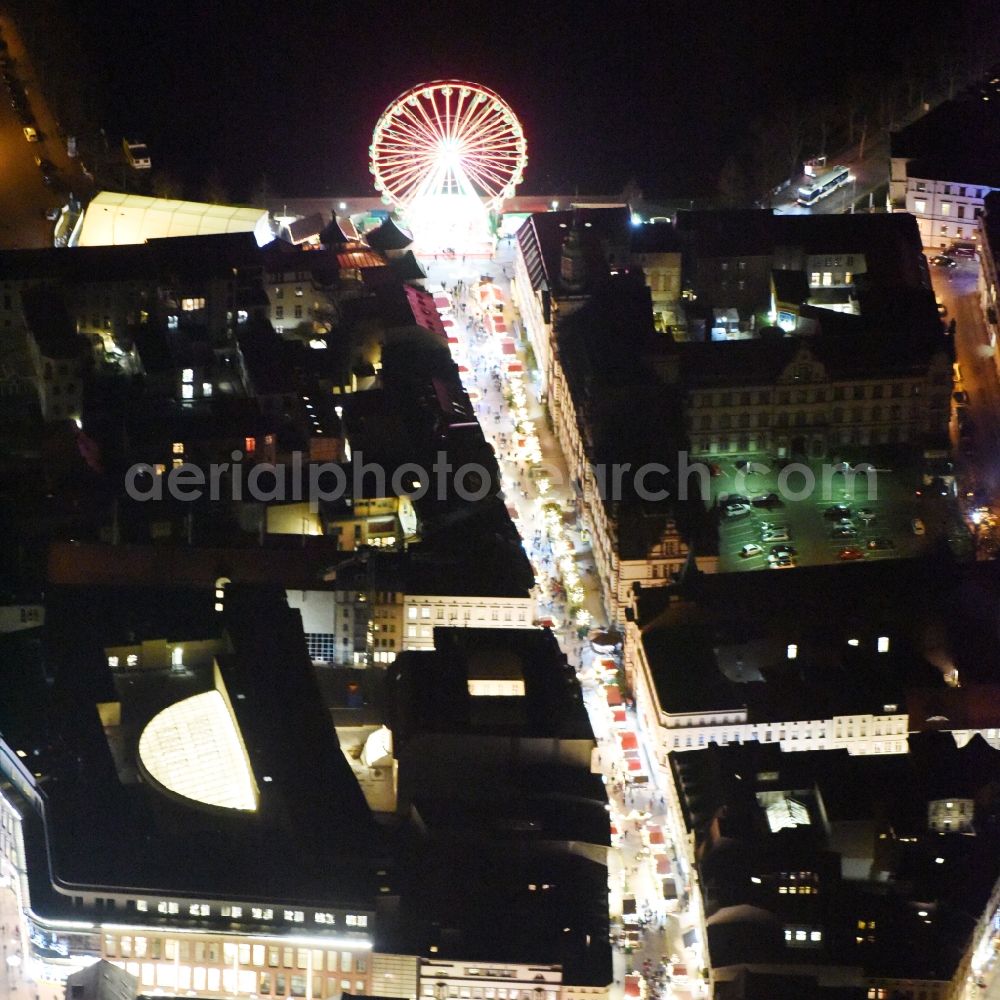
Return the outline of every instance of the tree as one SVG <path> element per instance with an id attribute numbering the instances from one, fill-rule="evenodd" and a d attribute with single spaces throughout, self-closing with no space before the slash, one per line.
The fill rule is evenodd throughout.
<path id="1" fill-rule="evenodd" d="M 839 118 L 839 110 L 836 104 L 826 99 L 819 99 L 811 108 L 808 115 L 814 125 L 816 145 L 815 154 L 821 156 L 826 155 L 829 140 Z"/>
<path id="2" fill-rule="evenodd" d="M 782 103 L 774 108 L 767 119 L 758 121 L 753 128 L 753 140 L 754 186 L 770 205 L 773 190 L 798 174 L 800 170 L 806 131 L 806 117 L 802 109 L 787 103 Z"/>
<path id="3" fill-rule="evenodd" d="M 254 207 L 266 208 L 272 194 L 270 187 L 268 178 L 266 174 L 261 174 L 254 187 L 251 193 L 250 202 Z"/>
<path id="4" fill-rule="evenodd" d="M 230 194 L 217 167 L 212 167 L 202 186 L 202 197 L 205 202 L 223 204 L 230 202 Z"/>
<path id="5" fill-rule="evenodd" d="M 643 198 L 643 192 L 636 178 L 631 176 L 625 185 L 622 194 L 622 198 L 630 207 L 634 208 L 642 202 Z"/>
<path id="6" fill-rule="evenodd" d="M 183 186 L 175 176 L 164 170 L 157 170 L 153 175 L 151 183 L 151 191 L 156 198 L 183 199 Z"/>
<path id="7" fill-rule="evenodd" d="M 722 205 L 728 208 L 739 207 L 745 204 L 747 200 L 748 188 L 746 173 L 740 163 L 735 156 L 729 156 L 725 162 L 718 176 L 716 184 L 719 199 Z"/>

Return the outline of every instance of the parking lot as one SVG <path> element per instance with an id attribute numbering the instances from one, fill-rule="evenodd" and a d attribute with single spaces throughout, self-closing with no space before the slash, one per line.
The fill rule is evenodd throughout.
<path id="1" fill-rule="evenodd" d="M 940 496 L 940 480 L 937 489 L 925 489 L 923 497 L 915 494 L 921 479 L 919 470 L 879 469 L 870 476 L 859 473 L 846 476 L 818 463 L 810 464 L 815 487 L 807 492 L 805 474 L 792 472 L 779 490 L 779 470 L 741 472 L 730 460 L 720 459 L 713 462 L 717 473 L 711 477 L 712 505 L 735 494 L 754 500 L 776 492 L 780 499 L 770 508 L 751 506 L 749 511 L 730 518 L 720 509 L 719 526 L 719 571 L 726 572 L 769 568 L 772 546 L 789 545 L 794 551 L 793 565 L 802 566 L 913 557 L 946 538 L 956 548 L 968 547 L 967 535 L 957 515 L 953 496 Z M 762 551 L 744 557 L 740 551 L 747 545 L 758 545 Z M 924 534 L 916 535 L 911 524 L 916 517 L 924 524 Z M 842 516 L 846 530 L 838 537 L 834 533 Z M 777 537 L 767 538 L 764 533 L 769 528 Z M 833 512 L 841 504 L 847 511 Z"/>

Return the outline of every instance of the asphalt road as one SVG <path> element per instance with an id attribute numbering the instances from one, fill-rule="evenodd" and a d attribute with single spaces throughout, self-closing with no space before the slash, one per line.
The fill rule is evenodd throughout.
<path id="1" fill-rule="evenodd" d="M 64 204 L 69 188 L 80 191 L 86 186 L 86 180 L 76 161 L 69 158 L 56 121 L 45 100 L 16 26 L 7 14 L 0 14 L 0 34 L 8 47 L 6 52 L 11 72 L 22 84 L 41 139 L 38 143 L 27 143 L 17 112 L 11 108 L 9 89 L 0 81 L 0 248 L 38 248 L 52 245 L 53 223 L 44 218 L 46 211 Z M 64 183 L 62 189 L 46 187 L 34 158 L 37 154 L 55 164 Z"/>
<path id="2" fill-rule="evenodd" d="M 947 309 L 946 322 L 954 318 L 956 322 L 955 352 L 962 376 L 962 387 L 970 396 L 969 410 L 975 431 L 971 441 L 961 441 L 959 448 L 959 466 L 964 478 L 974 484 L 984 486 L 994 501 L 1000 499 L 1000 388 L 995 361 L 995 348 L 991 348 L 979 301 L 978 282 L 979 264 L 977 259 L 961 259 L 957 267 L 949 269 L 930 267 L 934 289 L 938 299 Z M 957 427 L 953 425 L 953 436 L 957 438 Z"/>
<path id="3" fill-rule="evenodd" d="M 857 211 L 866 211 L 869 203 L 869 197 L 888 183 L 888 142 L 884 138 L 866 145 L 864 158 L 859 157 L 857 147 L 835 159 L 829 160 L 829 166 L 847 166 L 855 179 L 812 206 L 806 207 L 798 205 L 795 199 L 799 182 L 782 191 L 774 205 L 774 214 L 845 214 L 851 211 L 852 203 Z M 874 208 L 885 208 L 876 203 Z"/>

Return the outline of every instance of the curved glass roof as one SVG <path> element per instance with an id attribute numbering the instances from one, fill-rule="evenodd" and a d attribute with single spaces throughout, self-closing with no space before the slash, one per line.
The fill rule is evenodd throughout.
<path id="1" fill-rule="evenodd" d="M 187 698 L 168 707 L 152 718 L 141 734 L 138 747 L 140 760 L 150 776 L 170 791 L 182 797 L 212 806 L 243 811 L 256 811 L 258 802 L 256 783 L 248 762 L 240 733 L 222 695 L 216 689 Z"/>

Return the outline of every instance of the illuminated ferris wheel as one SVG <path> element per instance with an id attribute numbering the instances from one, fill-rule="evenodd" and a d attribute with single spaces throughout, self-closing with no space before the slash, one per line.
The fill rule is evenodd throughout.
<path id="1" fill-rule="evenodd" d="M 521 181 L 527 158 L 527 146 L 521 125 L 509 106 L 491 89 L 472 83 L 449 80 L 422 84 L 407 91 L 390 104 L 375 126 L 370 152 L 374 185 L 386 202 L 405 208 L 422 198 L 446 195 L 462 195 L 485 199 L 489 208 L 498 208 Z"/>

